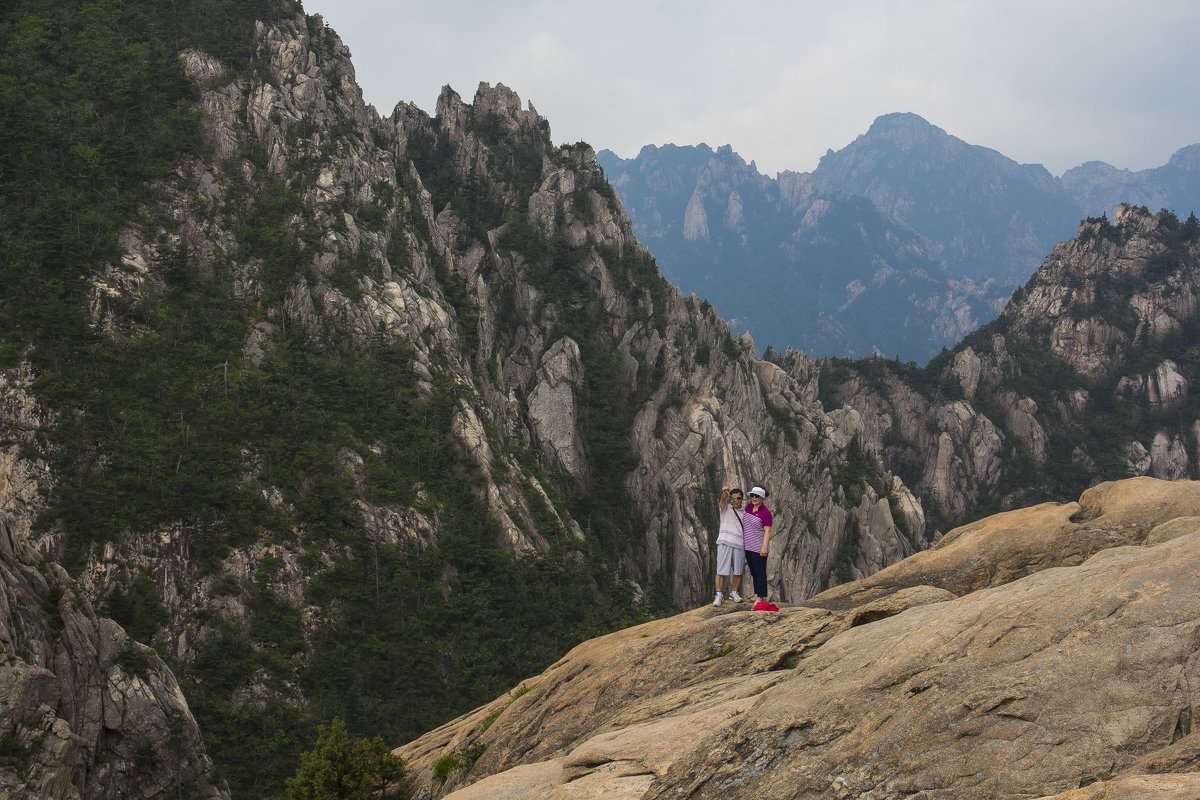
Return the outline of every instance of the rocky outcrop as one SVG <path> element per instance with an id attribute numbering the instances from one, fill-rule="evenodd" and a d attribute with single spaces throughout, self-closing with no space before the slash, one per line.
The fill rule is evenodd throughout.
<path id="1" fill-rule="evenodd" d="M 576 394 L 582 387 L 583 372 L 578 345 L 571 338 L 563 338 L 554 344 L 543 357 L 537 383 L 529 397 L 528 406 L 534 440 L 551 451 L 564 470 L 577 479 L 584 479 L 583 444 L 579 436 L 578 413 Z"/>
<path id="2" fill-rule="evenodd" d="M 1190 481 L 1167 482 L 1149 478 L 1137 478 L 1102 484 L 1086 491 L 1076 503 L 1048 503 L 998 514 L 952 530 L 930 548 L 856 583 L 835 587 L 808 602 L 829 609 L 853 608 L 911 586 L 926 585 L 946 590 L 960 597 L 975 591 L 1012 582 L 1045 569 L 1079 565 L 1103 549 L 1140 545 L 1161 524 L 1183 525 L 1200 510 L 1200 485 Z M 963 570 L 964 561 L 971 562 L 972 569 Z M 1159 533 L 1155 543 L 1167 540 Z"/>
<path id="3" fill-rule="evenodd" d="M 113 621 L 97 616 L 87 596 L 58 564 L 34 547 L 30 535 L 31 516 L 45 504 L 43 494 L 54 482 L 45 462 L 20 457 L 20 449 L 38 426 L 46 422 L 29 390 L 29 373 L 12 370 L 1 375 L 0 425 L 8 443 L 0 449 L 0 650 L 4 657 L 0 667 L 0 795 L 13 800 L 73 800 L 101 797 L 156 798 L 188 788 L 194 797 L 222 798 L 228 795 L 216 780 L 198 728 L 175 678 L 153 649 L 133 640 Z"/>
<path id="4" fill-rule="evenodd" d="M 1084 221 L 1076 239 L 1059 244 L 1027 286 L 1016 292 L 999 318 L 920 371 L 877 358 L 850 365 L 821 361 L 821 394 L 827 406 L 847 405 L 862 415 L 865 445 L 914 488 L 931 520 L 939 527 L 961 521 L 969 510 L 991 503 L 1005 509 L 1042 499 L 1056 499 L 1100 480 L 1145 475 L 1172 479 L 1197 475 L 1196 412 L 1188 399 L 1200 356 L 1192 338 L 1200 294 L 1200 230 L 1167 212 L 1154 215 L 1122 205 L 1111 224 L 1102 218 Z M 794 357 L 781 363 L 794 374 L 808 379 L 814 367 Z"/>
<path id="5" fill-rule="evenodd" d="M 686 241 L 708 241 L 710 237 L 702 195 L 694 193 L 688 202 L 683 221 L 683 236 Z"/>
<path id="6" fill-rule="evenodd" d="M 1200 745 L 1190 725 L 1197 705 L 1200 598 L 1193 577 L 1200 564 L 1200 484 L 1142 479 L 1099 485 L 1072 503 L 1009 512 L 951 532 L 931 551 L 915 555 L 860 583 L 847 584 L 777 613 L 705 608 L 584 643 L 543 673 L 489 704 L 402 747 L 415 797 L 483 798 L 675 797 L 899 798 L 1066 798 L 1192 796 Z M 437 759 L 459 766 L 434 775 Z"/>
<path id="7" fill-rule="evenodd" d="M 1171 254 L 1159 234 L 1176 230 L 1180 223 L 1169 213 L 1154 216 L 1124 204 L 1117 209 L 1112 227 L 1102 220 L 1089 220 L 1080 225 L 1078 237 L 1057 246 L 1037 273 L 1006 308 L 1002 317 L 1017 331 L 1031 335 L 1039 332 L 1054 354 L 1085 376 L 1097 377 L 1128 356 L 1131 347 L 1149 340 L 1159 340 L 1177 330 L 1197 310 L 1198 278 L 1193 272 L 1194 253 Z"/>

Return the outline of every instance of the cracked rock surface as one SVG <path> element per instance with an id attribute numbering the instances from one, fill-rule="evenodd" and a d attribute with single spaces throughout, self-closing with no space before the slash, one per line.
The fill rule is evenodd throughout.
<path id="1" fill-rule="evenodd" d="M 550 668 L 497 700 L 402 747 L 415 797 L 605 798 L 1055 798 L 1059 800 L 1195 796 L 1200 735 L 1191 731 L 1200 689 L 1200 522 L 1200 483 L 1139 478 L 1096 486 L 1074 503 L 1007 512 L 949 532 L 941 544 L 859 582 L 841 586 L 777 613 L 755 612 L 736 604 L 706 607 L 583 643 Z M 475 753 L 443 781 L 433 774 L 432 763 L 446 754 Z"/>

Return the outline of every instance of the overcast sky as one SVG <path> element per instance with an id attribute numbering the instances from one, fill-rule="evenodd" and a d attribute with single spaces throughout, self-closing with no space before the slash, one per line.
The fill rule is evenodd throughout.
<path id="1" fill-rule="evenodd" d="M 843 149 L 883 113 L 912 112 L 968 143 L 992 148 L 1021 163 L 1041 163 L 1056 176 L 1085 161 L 1098 160 L 1132 171 L 1163 165 L 1178 148 L 1200 142 L 1199 47 L 1200 3 L 1193 0 L 907 0 L 736 0 L 610 0 L 604 3 L 569 0 L 303 0 L 307 13 L 320 13 L 350 48 L 364 98 L 387 117 L 397 102 L 413 102 L 431 114 L 442 86 L 448 84 L 470 103 L 480 81 L 506 84 L 549 121 L 555 143 L 585 142 L 630 158 L 645 144 L 728 145 L 771 177 L 782 170 L 812 171 L 825 151 Z"/>

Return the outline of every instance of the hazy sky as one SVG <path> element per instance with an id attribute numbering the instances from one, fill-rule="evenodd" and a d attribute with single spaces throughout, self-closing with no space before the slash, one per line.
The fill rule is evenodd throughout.
<path id="1" fill-rule="evenodd" d="M 603 3 L 568 0 L 304 0 L 306 12 L 321 14 L 350 48 L 364 98 L 387 117 L 397 102 L 412 102 L 432 114 L 441 86 L 448 84 L 470 103 L 480 81 L 506 84 L 549 121 L 555 143 L 585 142 L 630 158 L 645 144 L 728 145 L 771 177 L 781 170 L 812 171 L 826 150 L 844 148 L 881 114 L 910 111 L 971 144 L 992 148 L 1021 163 L 1040 163 L 1056 175 L 1087 160 L 1100 160 L 1132 171 L 1163 165 L 1178 148 L 1200 142 L 1199 47 L 1200 3 L 1193 0 L 861 0 L 736 0 L 612 0 Z"/>

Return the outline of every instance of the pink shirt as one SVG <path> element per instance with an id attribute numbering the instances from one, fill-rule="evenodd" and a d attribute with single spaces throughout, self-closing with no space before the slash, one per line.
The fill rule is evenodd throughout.
<path id="1" fill-rule="evenodd" d="M 757 512 L 754 511 L 752 505 L 746 508 L 742 517 L 743 525 L 744 548 L 748 551 L 755 552 L 761 552 L 765 535 L 765 526 L 773 525 L 772 514 L 765 504 L 759 507 Z"/>

